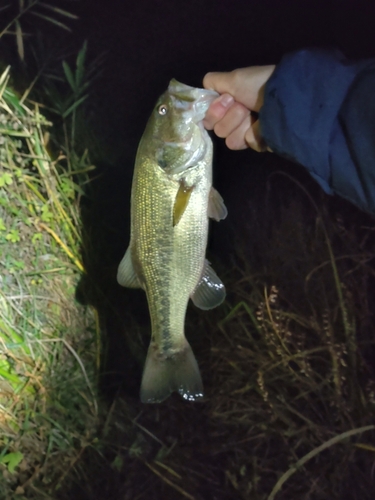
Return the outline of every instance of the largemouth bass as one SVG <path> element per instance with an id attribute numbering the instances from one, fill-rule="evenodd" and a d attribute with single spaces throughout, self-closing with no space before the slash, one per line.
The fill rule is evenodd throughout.
<path id="1" fill-rule="evenodd" d="M 131 197 L 131 234 L 129 247 L 119 266 L 117 278 L 121 286 L 145 289 L 151 318 L 152 334 L 144 369 L 141 386 L 141 401 L 148 403 L 162 402 L 175 390 L 186 400 L 195 400 L 203 396 L 203 386 L 198 366 L 191 348 L 184 335 L 185 316 L 189 298 L 201 309 L 211 309 L 222 303 L 225 297 L 225 287 L 205 258 L 208 233 L 209 217 L 218 220 L 226 218 L 227 210 L 220 195 L 212 186 L 212 141 L 201 123 L 211 102 L 218 94 L 213 91 L 191 87 L 171 79 L 168 89 L 159 99 L 147 124 L 138 148 L 135 164 Z"/>

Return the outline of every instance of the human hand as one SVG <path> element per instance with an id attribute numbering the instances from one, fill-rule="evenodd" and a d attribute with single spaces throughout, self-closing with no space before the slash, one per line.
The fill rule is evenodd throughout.
<path id="1" fill-rule="evenodd" d="M 215 90 L 221 95 L 211 103 L 203 122 L 206 129 L 213 130 L 218 137 L 225 138 L 226 145 L 233 150 L 240 150 L 249 147 L 259 152 L 267 150 L 267 147 L 262 139 L 259 126 L 258 115 L 259 111 L 263 105 L 265 85 L 275 69 L 274 65 L 267 66 L 256 66 L 238 69 L 231 72 L 215 72 L 206 74 L 203 81 L 203 86 L 207 89 Z"/>

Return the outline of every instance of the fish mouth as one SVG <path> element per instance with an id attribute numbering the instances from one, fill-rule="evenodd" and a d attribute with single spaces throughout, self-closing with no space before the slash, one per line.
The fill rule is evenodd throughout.
<path id="1" fill-rule="evenodd" d="M 168 91 L 175 103 L 175 105 L 181 108 L 185 111 L 189 112 L 193 115 L 193 119 L 196 123 L 204 119 L 206 112 L 212 101 L 220 95 L 216 91 L 199 88 L 195 88 L 172 79 L 169 84 Z"/>

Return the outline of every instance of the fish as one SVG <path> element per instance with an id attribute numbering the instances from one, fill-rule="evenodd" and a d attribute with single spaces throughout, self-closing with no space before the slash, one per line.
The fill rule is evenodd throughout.
<path id="1" fill-rule="evenodd" d="M 117 282 L 124 287 L 143 289 L 146 293 L 151 321 L 151 337 L 141 381 L 140 398 L 143 403 L 160 403 L 176 391 L 187 401 L 195 401 L 204 397 L 203 386 L 198 364 L 184 333 L 185 318 L 189 299 L 201 310 L 209 310 L 219 305 L 224 301 L 226 293 L 224 285 L 206 259 L 209 219 L 222 220 L 228 215 L 222 198 L 212 185 L 212 168 L 213 148 L 212 141 L 202 122 L 209 105 L 218 95 L 215 91 L 192 87 L 172 79 L 167 89 L 158 100 L 147 123 L 139 144 L 135 161 L 130 202 L 131 219 L 130 242 L 128 248 L 118 267 Z"/>

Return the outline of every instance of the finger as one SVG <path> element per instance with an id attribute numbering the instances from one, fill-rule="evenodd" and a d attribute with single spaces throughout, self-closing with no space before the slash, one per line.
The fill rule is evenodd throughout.
<path id="1" fill-rule="evenodd" d="M 241 94 L 241 90 L 245 83 L 246 86 L 245 69 L 239 69 L 229 72 L 211 72 L 206 74 L 203 80 L 203 86 L 207 89 L 216 91 L 220 94 L 224 94 L 224 93 L 232 95 L 235 99 L 244 104 L 248 104 L 242 100 L 237 97 L 243 97 Z M 251 70 L 251 68 L 246 68 L 246 70 Z"/>
<path id="2" fill-rule="evenodd" d="M 255 120 L 246 132 L 245 135 L 245 141 L 248 146 L 254 150 L 258 152 L 263 152 L 267 150 L 267 147 L 261 135 L 259 120 Z"/>
<path id="3" fill-rule="evenodd" d="M 272 74 L 275 68 L 274 64 L 267 66 L 255 66 L 246 68 L 242 68 L 229 72 L 215 72 L 207 73 L 202 81 L 205 88 L 215 90 L 221 94 L 228 93 L 233 96 L 236 101 L 240 102 L 253 111 L 259 111 L 263 104 L 264 94 L 264 88 L 265 84 Z"/>
<path id="4" fill-rule="evenodd" d="M 234 101 L 233 97 L 228 94 L 223 94 L 213 101 L 210 106 L 207 112 L 203 121 L 204 127 L 208 130 L 212 130 L 218 121 L 222 119 L 230 106 L 232 105 Z"/>
<path id="5" fill-rule="evenodd" d="M 247 120 L 249 127 L 250 125 L 250 114 L 249 110 L 242 105 L 238 103 L 234 102 L 230 108 L 226 112 L 222 119 L 217 122 L 214 127 L 215 134 L 219 137 L 226 138 L 246 120 Z"/>
<path id="6" fill-rule="evenodd" d="M 250 115 L 248 115 L 236 129 L 232 133 L 228 135 L 225 141 L 228 148 L 232 150 L 241 150 L 246 149 L 249 147 L 245 140 L 245 135 L 247 131 L 251 126 Z"/>
<path id="7" fill-rule="evenodd" d="M 238 101 L 242 103 L 252 111 L 259 112 L 259 111 L 263 105 L 265 85 L 276 67 L 270 64 L 269 66 L 255 66 L 244 68 L 240 68 L 235 70 L 230 73 L 226 83 L 228 86 L 228 92 Z"/>
<path id="8" fill-rule="evenodd" d="M 229 83 L 229 77 L 228 79 L 229 72 L 210 72 L 205 75 L 203 82 L 203 87 L 210 90 L 215 90 L 221 94 L 228 93 Z"/>

